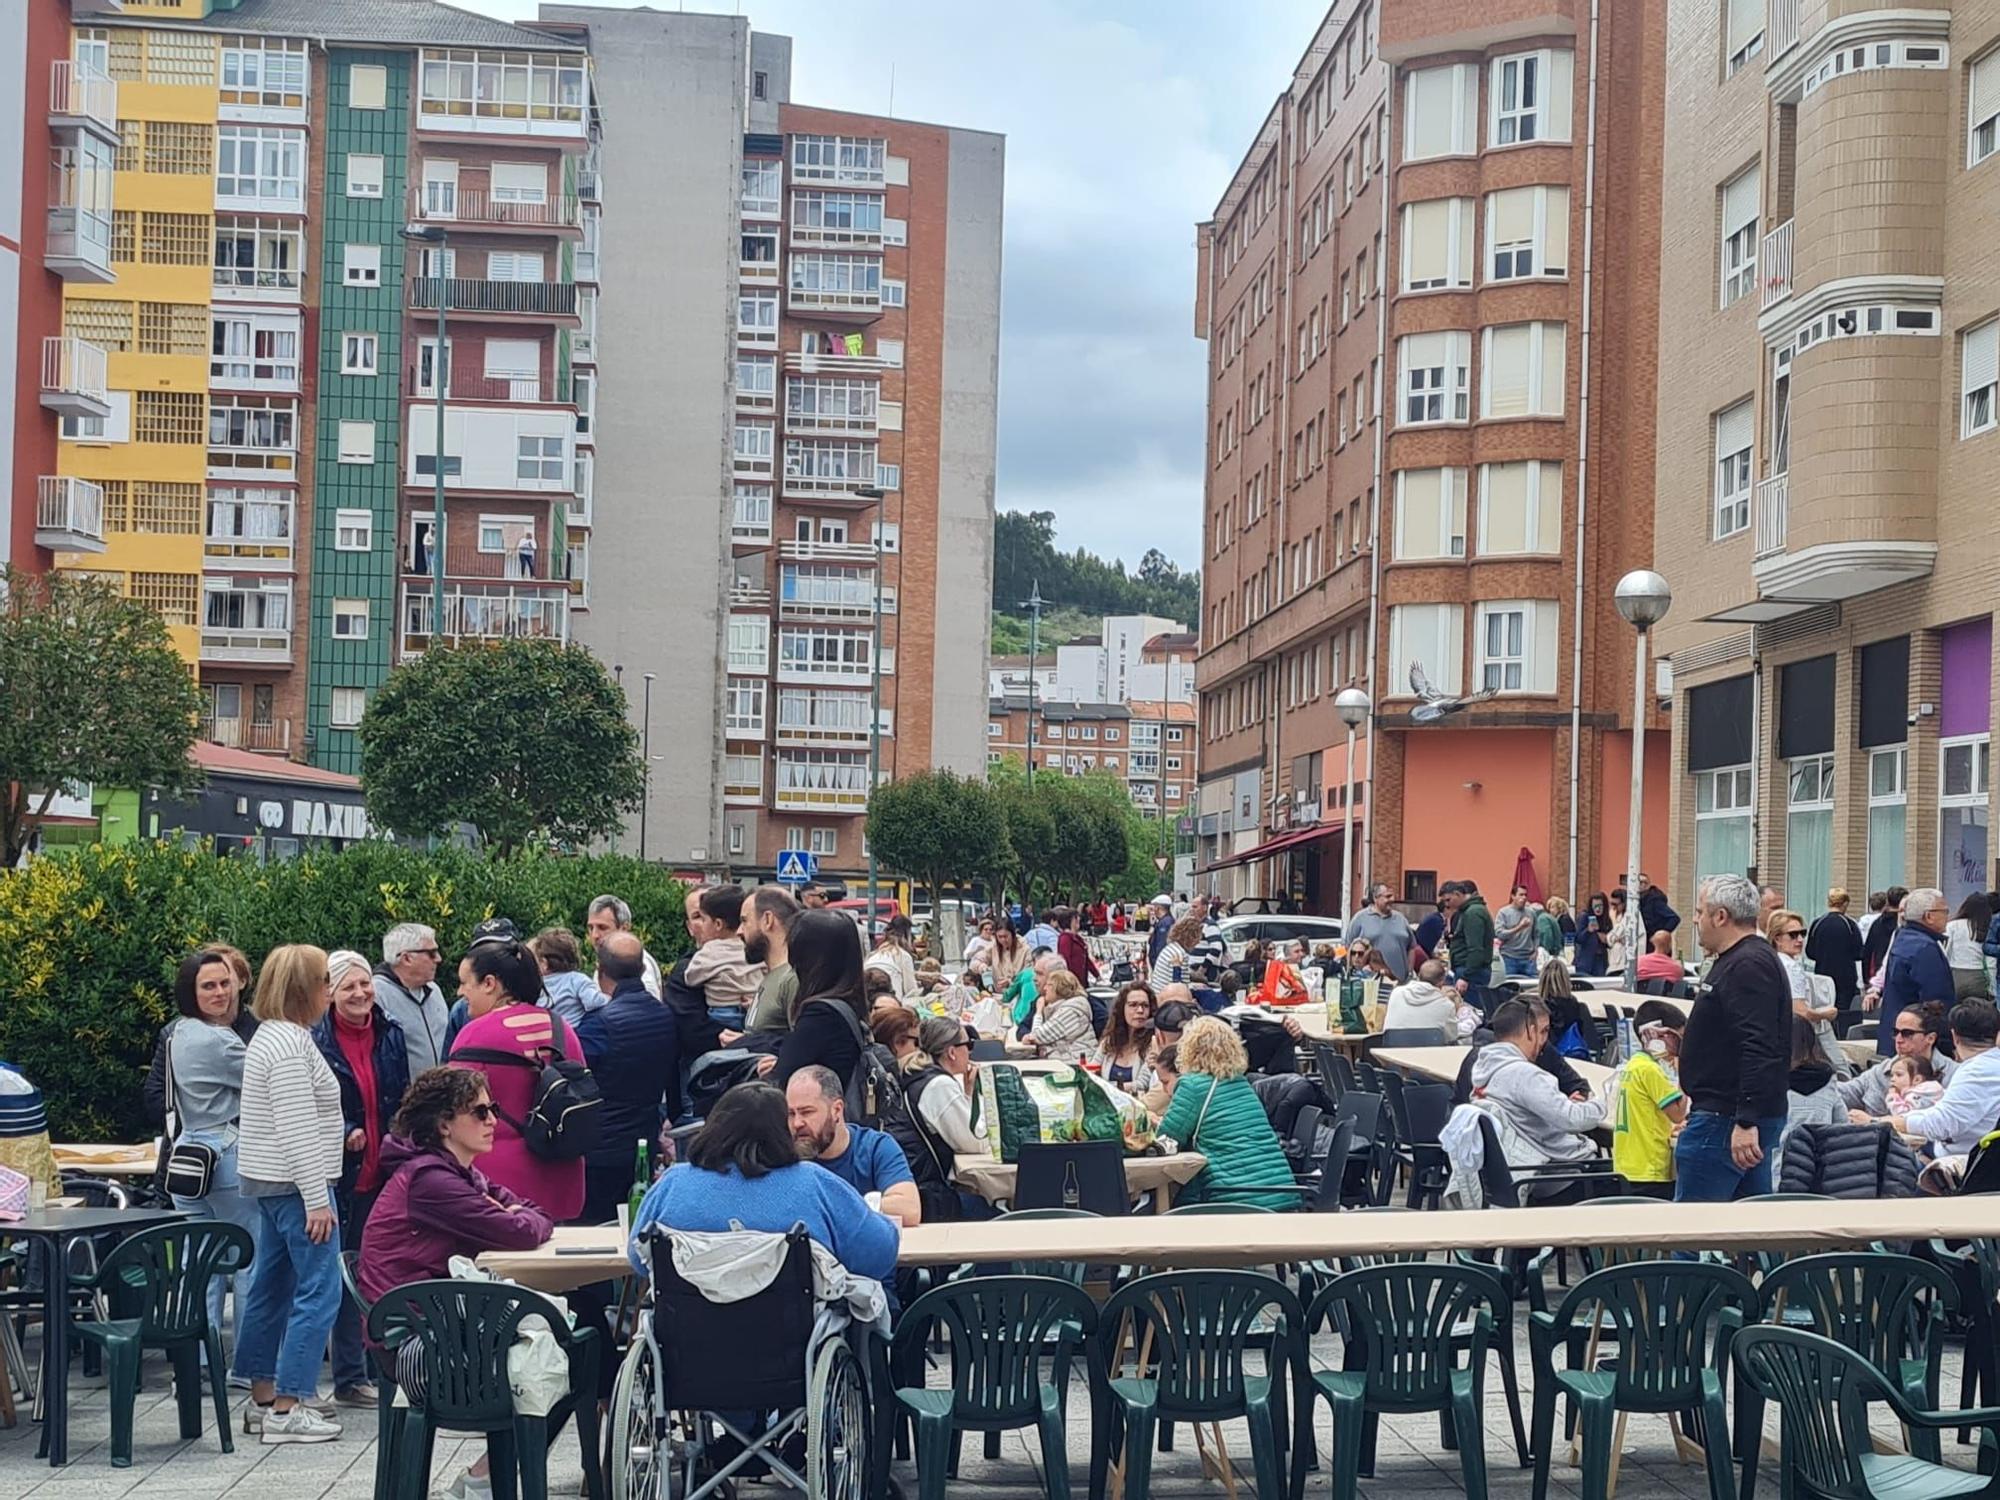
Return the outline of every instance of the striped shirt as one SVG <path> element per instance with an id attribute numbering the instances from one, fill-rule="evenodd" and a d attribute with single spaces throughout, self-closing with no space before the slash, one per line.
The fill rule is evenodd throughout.
<path id="1" fill-rule="evenodd" d="M 307 1028 L 283 1020 L 261 1022 L 245 1053 L 238 1141 L 238 1171 L 249 1196 L 276 1196 L 296 1190 L 308 1212 L 329 1206 L 328 1184 L 342 1174 L 344 1130 L 338 1083 Z"/>

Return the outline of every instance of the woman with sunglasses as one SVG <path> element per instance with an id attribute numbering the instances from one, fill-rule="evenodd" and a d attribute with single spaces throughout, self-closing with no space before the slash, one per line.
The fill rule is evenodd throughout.
<path id="1" fill-rule="evenodd" d="M 1808 931 L 1800 914 L 1787 908 L 1770 912 L 1764 923 L 1765 935 L 1779 955 L 1790 984 L 1795 1017 L 1810 1026 L 1819 1040 L 1821 1052 L 1834 1077 L 1844 1079 L 1854 1070 L 1835 1034 L 1832 1022 L 1838 1014 L 1838 1005 L 1819 1005 L 1810 975 L 1802 961 Z"/>

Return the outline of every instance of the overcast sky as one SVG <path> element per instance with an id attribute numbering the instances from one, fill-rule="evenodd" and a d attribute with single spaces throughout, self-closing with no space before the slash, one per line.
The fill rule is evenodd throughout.
<path id="1" fill-rule="evenodd" d="M 1000 508 L 1054 510 L 1059 542 L 1136 562 L 1154 544 L 1186 568 L 1198 565 L 1204 419 L 1203 347 L 1192 335 L 1194 224 L 1208 216 L 1327 7 L 1312 0 L 1010 0 L 1005 7 L 957 0 L 743 0 L 753 26 L 795 38 L 793 97 L 802 102 L 997 131 L 1008 137 L 998 490 Z M 470 0 L 471 6 L 518 20 L 533 18 L 536 0 Z M 688 9 L 728 11 L 713 0 Z"/>

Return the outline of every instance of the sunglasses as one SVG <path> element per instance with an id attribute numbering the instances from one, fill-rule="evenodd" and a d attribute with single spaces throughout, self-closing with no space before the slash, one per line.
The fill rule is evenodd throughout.
<path id="1" fill-rule="evenodd" d="M 1803 940 L 1807 934 L 1803 929 L 1786 930 L 1783 935 L 1788 940 Z"/>
<path id="2" fill-rule="evenodd" d="M 465 1111 L 482 1123 L 491 1123 L 497 1116 L 498 1112 L 496 1106 L 490 1103 L 472 1105 Z"/>
<path id="3" fill-rule="evenodd" d="M 1899 1027 L 1894 1030 L 1894 1035 L 1899 1038 L 1908 1038 L 1928 1034 L 1918 1028 L 1903 1028 Z"/>

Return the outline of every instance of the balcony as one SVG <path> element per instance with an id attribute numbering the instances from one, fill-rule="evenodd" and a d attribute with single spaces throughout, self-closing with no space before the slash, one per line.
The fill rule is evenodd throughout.
<path id="1" fill-rule="evenodd" d="M 290 722 L 260 722 L 239 717 L 221 718 L 205 713 L 199 721 L 199 734 L 204 740 L 227 747 L 261 753 L 288 754 L 290 749 Z"/>
<path id="2" fill-rule="evenodd" d="M 784 354 L 784 368 L 788 374 L 823 375 L 879 374 L 893 367 L 878 356 L 851 354 L 808 353 L 794 351 Z"/>
<path id="3" fill-rule="evenodd" d="M 576 178 L 577 194 L 581 201 L 602 203 L 601 172 L 595 166 L 582 166 L 577 169 Z"/>
<path id="4" fill-rule="evenodd" d="M 49 113 L 51 129 L 60 130 L 90 130 L 115 146 L 119 139 L 117 82 L 69 60 L 57 60 L 52 63 Z"/>
<path id="5" fill-rule="evenodd" d="M 69 203 L 53 203 L 48 210 L 45 268 L 68 282 L 105 284 L 117 280 L 111 264 L 111 212 Z"/>
<path id="6" fill-rule="evenodd" d="M 292 505 L 287 500 L 275 515 L 267 520 L 250 519 L 250 524 L 275 526 L 280 533 L 267 536 L 215 532 L 213 515 L 208 534 L 204 536 L 203 568 L 215 572 L 242 571 L 269 572 L 290 572 L 293 566 L 295 555 Z"/>
<path id="7" fill-rule="evenodd" d="M 880 433 L 875 386 L 857 385 L 852 394 L 860 399 L 844 403 L 837 398 L 809 401 L 805 399 L 811 388 L 801 391 L 801 382 L 791 381 L 788 385 L 788 398 L 785 425 L 788 433 L 857 437 L 870 440 L 879 438 Z M 865 406 L 864 411 L 842 411 L 835 409 L 842 404 Z"/>
<path id="8" fill-rule="evenodd" d="M 513 639 L 564 641 L 568 639 L 569 593 L 545 593 L 502 588 L 476 589 L 451 588 L 444 594 L 445 626 L 443 640 L 447 645 L 474 644 Z M 404 589 L 401 618 L 401 651 L 406 656 L 420 654 L 430 644 L 434 616 L 429 589 Z"/>
<path id="9" fill-rule="evenodd" d="M 873 570 L 841 569 L 810 565 L 804 569 L 790 565 L 782 567 L 778 604 L 780 619 L 824 621 L 834 623 L 859 623 L 872 621 L 878 605 Z"/>
<path id="10" fill-rule="evenodd" d="M 788 561 L 827 562 L 873 566 L 876 560 L 875 544 L 864 542 L 835 542 L 787 540 L 780 544 L 780 557 Z"/>
<path id="11" fill-rule="evenodd" d="M 424 221 L 475 227 L 483 231 L 523 230 L 542 235 L 581 232 L 581 206 L 578 198 L 558 196 L 537 202 L 494 197 L 489 191 L 458 187 L 444 191 L 450 184 L 433 182 L 429 184 L 413 184 L 410 192 L 411 216 Z"/>
<path id="12" fill-rule="evenodd" d="M 1811 605 L 1842 601 L 1927 577 L 1933 570 L 1938 547 L 1933 540 L 1850 538 L 1845 518 L 1834 540 L 1813 542 L 1814 516 L 1801 516 L 1800 538 L 1793 538 L 1788 473 L 1759 482 L 1755 492 L 1755 550 L 1752 572 L 1762 606 L 1791 606 L 1794 611 Z M 1896 519 L 1919 529 L 1928 529 L 1929 520 L 1904 513 Z M 1828 531 L 1823 522 L 1817 529 L 1823 535 Z M 1810 498 L 1802 491 L 1802 506 Z"/>
<path id="13" fill-rule="evenodd" d="M 102 553 L 105 549 L 103 518 L 104 494 L 101 484 L 68 476 L 41 476 L 38 480 L 35 545 L 57 551 Z"/>
<path id="14" fill-rule="evenodd" d="M 874 450 L 854 444 L 831 454 L 821 451 L 818 446 L 788 442 L 782 484 L 783 493 L 788 497 L 834 501 L 849 500 L 871 502 L 878 498 Z"/>
<path id="15" fill-rule="evenodd" d="M 1776 555 L 1782 555 L 1785 549 L 1788 520 L 1788 474 L 1782 474 L 1758 482 L 1754 497 L 1755 541 L 1754 559 L 1759 560 Z"/>
<path id="16" fill-rule="evenodd" d="M 754 493 L 738 493 L 734 499 L 731 535 L 732 542 L 767 547 L 772 539 L 772 500 L 767 490 Z"/>
<path id="17" fill-rule="evenodd" d="M 853 290 L 802 287 L 795 284 L 790 288 L 787 298 L 788 309 L 795 314 L 808 314 L 822 318 L 869 320 L 880 317 L 883 310 L 880 288 Z"/>
<path id="18" fill-rule="evenodd" d="M 595 284 L 601 282 L 600 258 L 598 249 L 579 246 L 574 254 L 574 277 L 577 282 Z"/>
<path id="19" fill-rule="evenodd" d="M 63 416 L 102 418 L 110 416 L 111 408 L 108 398 L 106 351 L 97 345 L 77 337 L 54 335 L 42 339 L 40 405 Z"/>
<path id="20" fill-rule="evenodd" d="M 1794 221 L 1789 219 L 1763 236 L 1758 265 L 1762 275 L 1762 309 L 1768 309 L 1789 297 L 1792 290 L 1793 239 Z"/>
<path id="21" fill-rule="evenodd" d="M 772 602 L 772 591 L 766 586 L 751 580 L 737 578 L 730 581 L 727 602 L 731 610 L 748 610 L 769 609 Z"/>
<path id="22" fill-rule="evenodd" d="M 200 633 L 199 660 L 205 663 L 225 663 L 290 666 L 292 659 L 292 633 L 290 629 L 216 627 L 204 625 Z"/>
<path id="23" fill-rule="evenodd" d="M 545 382 L 537 375 L 513 376 L 484 376 L 468 371 L 448 369 L 445 384 L 445 397 L 448 402 L 488 402 L 524 405 L 555 406 L 572 404 L 559 398 L 552 382 Z M 435 382 L 418 366 L 410 366 L 406 374 L 406 391 L 412 398 L 435 400 L 438 393 Z"/>
<path id="24" fill-rule="evenodd" d="M 1767 69 L 1775 66 L 1784 55 L 1797 45 L 1800 38 L 1800 0 L 1770 0 L 1766 26 L 1765 60 Z"/>
<path id="25" fill-rule="evenodd" d="M 419 277 L 411 282 L 409 304 L 412 308 L 436 310 L 441 288 L 448 315 L 488 316 L 512 319 L 536 316 L 551 316 L 575 322 L 578 317 L 578 290 L 574 283 L 497 281 L 454 278 Z"/>

